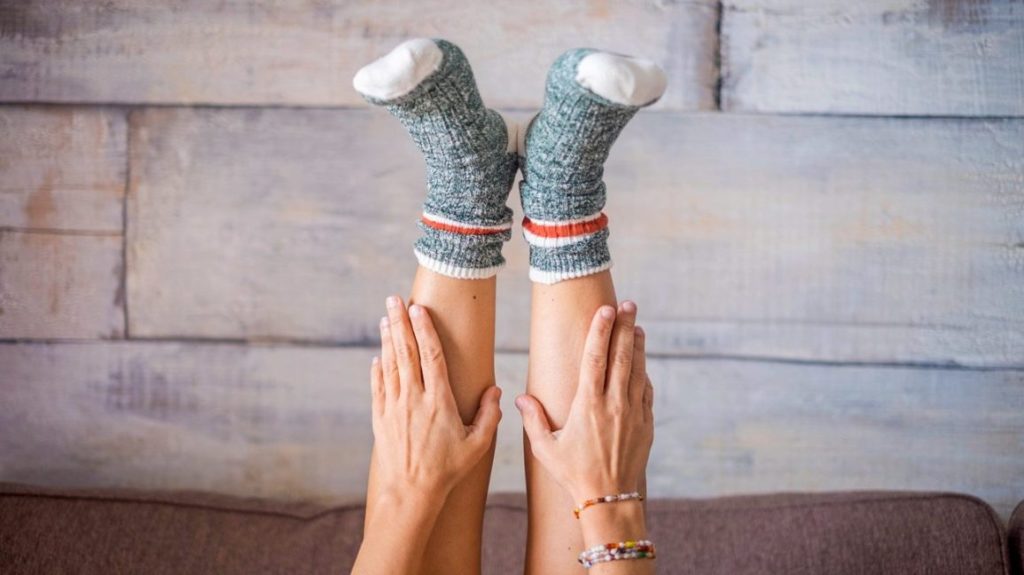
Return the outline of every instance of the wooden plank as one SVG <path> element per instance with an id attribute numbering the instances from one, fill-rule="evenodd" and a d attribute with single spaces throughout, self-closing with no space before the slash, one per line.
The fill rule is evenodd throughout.
<path id="1" fill-rule="evenodd" d="M 363 493 L 371 440 L 366 372 L 373 349 L 122 342 L 101 344 L 29 344 L 0 346 L 0 389 L 9 408 L 0 412 L 0 479 L 51 485 L 200 489 L 246 496 L 325 501 L 344 499 Z M 952 490 L 975 494 L 991 502 L 1005 517 L 1024 493 L 1024 371 L 819 366 L 713 360 L 654 360 L 649 371 L 656 385 L 657 432 L 648 476 L 652 497 L 698 496 L 783 490 L 888 489 Z M 512 399 L 523 390 L 527 357 L 517 354 L 499 354 L 496 377 L 505 390 L 492 490 L 523 490 L 521 432 Z"/>
<path id="2" fill-rule="evenodd" d="M 620 296 L 638 300 L 655 352 L 853 362 L 897 362 L 1000 366 L 1024 365 L 1024 187 L 1024 121 L 999 121 L 773 117 L 641 113 L 618 141 L 607 166 L 612 248 Z M 418 233 L 414 223 L 422 199 L 423 161 L 396 121 L 378 111 L 212 110 L 158 109 L 133 115 L 133 179 L 129 202 L 129 292 L 132 334 L 139 336 L 310 340 L 356 343 L 374 339 L 383 296 L 407 291 L 414 267 L 410 246 Z M 511 264 L 501 275 L 498 345 L 505 350 L 527 347 L 529 292 L 525 248 L 517 230 L 504 251 Z"/>
<path id="3" fill-rule="evenodd" d="M 1024 186 L 1024 121 L 998 121 L 724 116 L 667 119 L 651 114 L 640 118 L 608 166 L 613 257 L 619 258 L 616 274 L 620 297 L 635 297 L 658 350 L 669 353 L 862 362 L 1021 366 L 1024 359 Z"/>
<path id="4" fill-rule="evenodd" d="M 306 111 L 153 109 L 132 116 L 132 173 L 128 201 L 128 290 L 132 336 L 142 337 L 183 336 L 264 339 L 279 338 L 355 342 L 376 338 L 382 299 L 389 291 L 405 291 L 416 266 L 411 247 L 418 232 L 415 222 L 423 196 L 425 167 L 399 123 L 383 112 L 310 110 Z"/>
<path id="5" fill-rule="evenodd" d="M 1018 0 L 967 1 L 943 0 L 873 0 L 858 2 L 831 0 L 808 2 L 796 0 L 725 0 L 721 28 L 722 108 L 731 111 L 889 115 L 1024 116 L 1024 8 Z"/>
<path id="6" fill-rule="evenodd" d="M 15 339 L 40 338 L 118 338 L 124 336 L 124 321 L 122 279 L 123 272 L 122 239 L 120 235 L 79 236 L 28 232 L 0 231 L 0 338 Z"/>
<path id="7" fill-rule="evenodd" d="M 571 47 L 588 46 L 654 58 L 667 68 L 671 82 L 661 107 L 684 109 L 711 109 L 715 106 L 717 6 L 710 0 L 658 3 L 635 0 L 611 3 L 575 0 L 554 5 L 537 0 L 517 2 L 514 8 L 502 3 L 466 3 L 448 0 L 386 5 L 370 0 L 322 0 L 271 4 L 256 0 L 222 3 L 189 0 L 172 3 L 123 0 L 86 4 L 64 0 L 0 3 L 0 101 L 118 102 L 131 103 L 280 104 L 310 106 L 365 106 L 350 84 L 356 70 L 404 40 L 419 36 L 443 36 L 464 47 L 473 65 L 487 103 L 500 107 L 534 107 L 542 100 L 545 70 L 558 54 Z"/>
<path id="8" fill-rule="evenodd" d="M 126 178 L 126 122 L 124 112 L 100 108 L 0 106 L 0 228 L 121 233 L 123 201 Z"/>

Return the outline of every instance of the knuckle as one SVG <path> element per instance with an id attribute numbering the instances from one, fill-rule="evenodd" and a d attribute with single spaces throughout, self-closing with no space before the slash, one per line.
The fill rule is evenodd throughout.
<path id="1" fill-rule="evenodd" d="M 416 358 L 416 353 L 412 346 L 407 344 L 398 346 L 396 350 L 396 354 L 399 360 L 403 362 L 410 363 Z"/>
<path id="2" fill-rule="evenodd" d="M 631 365 L 633 358 L 632 349 L 619 348 L 615 350 L 613 357 L 613 361 L 616 365 L 623 366 Z"/>
<path id="3" fill-rule="evenodd" d="M 443 358 L 443 353 L 440 347 L 431 345 L 427 346 L 422 346 L 420 352 L 422 361 L 426 364 L 435 364 L 440 363 Z"/>
<path id="4" fill-rule="evenodd" d="M 586 361 L 589 366 L 596 369 L 603 369 L 606 365 L 607 359 L 606 355 L 595 350 L 591 350 L 586 353 Z"/>

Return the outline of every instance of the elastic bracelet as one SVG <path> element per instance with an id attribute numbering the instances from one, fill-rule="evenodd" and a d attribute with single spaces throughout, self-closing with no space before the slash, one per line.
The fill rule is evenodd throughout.
<path id="1" fill-rule="evenodd" d="M 594 565 L 600 563 L 621 560 L 644 559 L 656 559 L 654 544 L 649 540 L 625 541 L 595 546 L 580 553 L 578 560 L 581 565 L 588 569 Z"/>
<path id="2" fill-rule="evenodd" d="M 587 500 L 573 510 L 574 515 L 578 520 L 580 517 L 580 513 L 587 508 L 597 504 L 627 501 L 632 500 L 643 501 L 644 497 L 638 492 L 633 492 L 629 493 L 623 493 L 615 495 L 609 495 L 597 498 Z"/>

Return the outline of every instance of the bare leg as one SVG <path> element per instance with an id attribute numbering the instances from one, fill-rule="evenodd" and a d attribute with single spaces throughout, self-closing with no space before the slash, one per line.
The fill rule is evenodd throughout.
<path id="1" fill-rule="evenodd" d="M 563 425 L 576 390 L 584 341 L 594 314 L 601 305 L 616 305 L 616 297 L 610 271 L 600 273 L 551 285 L 534 283 L 532 295 L 531 326 L 527 391 L 541 402 L 553 427 L 558 429 Z M 580 572 L 575 557 L 584 546 L 579 526 L 571 511 L 575 505 L 567 493 L 552 479 L 530 453 L 528 442 L 524 435 L 527 484 L 529 504 L 529 526 L 525 572 L 540 575 Z"/>
<path id="2" fill-rule="evenodd" d="M 442 343 L 453 393 L 463 422 L 469 424 L 477 410 L 481 396 L 488 387 L 495 384 L 494 365 L 494 344 L 496 279 L 464 280 L 444 276 L 420 267 L 414 279 L 409 302 L 418 304 L 428 309 Z M 421 573 L 430 574 L 480 573 L 483 516 L 494 452 L 493 447 L 477 466 L 449 495 L 429 539 Z M 373 464 L 371 466 L 367 503 L 367 514 L 373 513 L 375 498 Z"/>

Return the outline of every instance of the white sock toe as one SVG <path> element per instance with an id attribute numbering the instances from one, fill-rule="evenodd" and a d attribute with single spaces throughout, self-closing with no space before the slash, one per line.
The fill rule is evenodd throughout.
<path id="1" fill-rule="evenodd" d="M 666 86 L 666 76 L 657 64 L 649 60 L 618 55 L 605 52 L 594 52 L 584 57 L 577 66 L 576 81 L 596 94 L 618 104 L 634 106 L 643 106 L 654 102 L 664 93 Z"/>
<path id="2" fill-rule="evenodd" d="M 426 78 L 440 67 L 443 57 L 442 50 L 429 38 L 419 38 L 404 42 L 396 47 L 391 52 L 360 69 L 353 78 L 353 87 L 362 94 L 380 100 L 390 100 L 409 93 Z"/>

